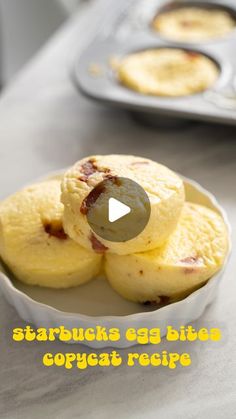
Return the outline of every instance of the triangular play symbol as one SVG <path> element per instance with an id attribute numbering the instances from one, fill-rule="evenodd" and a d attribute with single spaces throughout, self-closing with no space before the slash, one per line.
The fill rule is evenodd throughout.
<path id="1" fill-rule="evenodd" d="M 120 201 L 114 198 L 110 198 L 108 204 L 108 214 L 109 222 L 114 222 L 131 212 L 131 208 Z"/>

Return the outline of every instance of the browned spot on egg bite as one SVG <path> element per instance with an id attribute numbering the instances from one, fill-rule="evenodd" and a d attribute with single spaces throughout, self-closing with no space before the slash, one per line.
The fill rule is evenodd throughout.
<path id="1" fill-rule="evenodd" d="M 148 300 L 141 303 L 144 305 L 155 305 L 158 303 L 155 301 L 148 301 Z"/>
<path id="2" fill-rule="evenodd" d="M 200 257 L 196 256 L 190 256 L 185 258 L 179 261 L 184 264 L 189 265 L 184 267 L 184 272 L 185 274 L 189 274 L 193 273 L 197 271 L 197 267 L 201 259 Z"/>
<path id="3" fill-rule="evenodd" d="M 150 306 L 157 305 L 165 305 L 169 303 L 170 301 L 170 297 L 163 295 L 162 296 L 158 296 L 158 299 L 160 300 L 154 301 L 146 301 L 142 303 L 145 305 L 152 305 Z"/>
<path id="4" fill-rule="evenodd" d="M 193 60 L 198 59 L 200 55 L 199 53 L 192 51 L 185 51 L 186 56 L 190 59 Z"/>
<path id="5" fill-rule="evenodd" d="M 80 175 L 79 180 L 86 182 L 91 175 L 97 172 L 104 173 L 109 173 L 111 169 L 107 168 L 100 168 L 97 166 L 96 159 L 90 158 L 92 159 L 90 159 L 82 164 L 80 168 L 80 170 L 83 174 L 83 176 L 81 176 Z"/>
<path id="6" fill-rule="evenodd" d="M 82 202 L 80 209 L 80 212 L 86 216 L 89 210 L 95 203 L 101 194 L 105 192 L 105 186 L 102 184 L 98 184 L 87 196 Z"/>
<path id="7" fill-rule="evenodd" d="M 97 253 L 98 253 L 102 254 L 106 252 L 107 249 L 108 251 L 108 247 L 107 247 L 100 242 L 93 233 L 91 233 L 90 238 L 90 239 L 92 246 L 93 250 Z"/>
<path id="8" fill-rule="evenodd" d="M 107 174 L 105 174 L 105 178 L 103 182 L 99 183 L 96 187 L 94 187 L 84 200 L 83 200 L 80 208 L 80 212 L 84 215 L 87 215 L 90 208 L 93 207 L 100 195 L 106 191 L 106 187 L 105 180 L 109 181 L 118 186 L 121 186 L 121 182 L 119 178 L 110 174 L 107 171 Z"/>
<path id="9" fill-rule="evenodd" d="M 107 174 L 105 177 L 106 179 L 111 181 L 114 185 L 119 186 L 123 185 L 122 184 L 121 179 L 120 180 L 118 176 L 110 175 L 112 174 Z"/>
<path id="10" fill-rule="evenodd" d="M 52 220 L 54 221 L 48 221 L 43 222 L 44 229 L 46 233 L 50 236 L 55 237 L 61 240 L 66 240 L 68 237 L 64 230 L 63 226 L 61 222 L 56 220 Z"/>
<path id="11" fill-rule="evenodd" d="M 160 300 L 160 304 L 164 304 L 162 305 L 167 304 L 170 302 L 170 297 L 169 296 L 161 295 L 163 296 L 159 296 Z"/>
<path id="12" fill-rule="evenodd" d="M 97 171 L 97 167 L 95 163 L 95 159 L 91 159 L 81 165 L 80 170 L 83 174 L 85 176 L 80 177 L 79 180 L 86 181 L 88 178 L 90 176 Z"/>

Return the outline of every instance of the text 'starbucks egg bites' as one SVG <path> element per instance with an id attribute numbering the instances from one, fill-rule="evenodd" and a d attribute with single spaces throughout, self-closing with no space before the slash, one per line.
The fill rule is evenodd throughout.
<path id="1" fill-rule="evenodd" d="M 107 277 L 111 285 L 120 295 L 129 300 L 137 302 L 151 302 L 164 303 L 176 300 L 185 296 L 203 284 L 221 268 L 224 262 L 228 249 L 228 232 L 224 222 L 220 215 L 213 211 L 207 208 L 196 204 L 186 203 L 184 207 L 177 227 L 162 248 L 151 251 L 124 256 L 110 254 L 106 254 L 105 269 Z"/>
<path id="2" fill-rule="evenodd" d="M 219 76 L 219 70 L 214 61 L 202 54 L 197 52 L 174 48 L 157 48 L 133 53 L 128 55 L 121 59 L 117 69 L 117 75 L 120 82 L 127 87 L 142 94 L 158 96 L 168 96 L 173 97 L 190 95 L 204 91 L 215 83 Z"/>
<path id="3" fill-rule="evenodd" d="M 184 188 L 182 180 L 173 172 L 167 168 L 150 160 L 139 157 L 123 155 L 109 155 L 105 156 L 94 156 L 88 157 L 78 162 L 66 173 L 62 182 L 62 201 L 64 205 L 64 226 L 65 230 L 70 237 L 86 248 L 100 251 L 105 247 L 107 252 L 113 252 L 121 255 L 153 249 L 163 244 L 163 243 L 176 226 L 184 203 Z M 83 210 L 86 199 L 93 188 L 108 177 L 121 177 L 131 179 L 141 186 L 146 192 L 150 201 L 151 211 L 149 220 L 143 231 L 138 235 L 132 239 L 122 242 L 117 242 L 106 240 L 93 234 Z M 132 196 L 132 190 L 129 195 Z"/>
<path id="4" fill-rule="evenodd" d="M 59 288 L 64 288 L 79 285 L 91 279 L 99 272 L 101 263 L 101 256 L 84 249 L 68 237 L 63 229 L 62 222 L 63 206 L 60 201 L 60 195 L 61 193 L 59 180 L 51 180 L 53 181 L 44 182 L 33 185 L 22 190 L 11 196 L 0 204 L 0 256 L 17 278 L 26 283 L 48 287 Z"/>
<path id="5" fill-rule="evenodd" d="M 154 30 L 158 31 L 161 35 L 174 41 L 184 41 L 188 42 L 201 41 L 222 37 L 234 30 L 236 25 L 236 21 L 231 15 L 231 14 L 224 10 L 215 8 L 208 9 L 199 7 L 181 7 L 164 11 L 156 16 L 153 22 L 152 26 Z"/>

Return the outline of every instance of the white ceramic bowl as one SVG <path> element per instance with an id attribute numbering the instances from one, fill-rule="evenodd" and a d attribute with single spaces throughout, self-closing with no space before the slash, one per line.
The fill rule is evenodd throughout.
<path id="1" fill-rule="evenodd" d="M 224 267 L 202 287 L 181 301 L 156 309 L 127 301 L 123 299 L 112 290 L 105 278 L 99 278 L 79 287 L 63 290 L 54 290 L 26 285 L 14 279 L 7 276 L 3 269 L 0 273 L 0 288 L 7 301 L 15 308 L 21 318 L 37 327 L 54 327 L 64 326 L 69 329 L 76 328 L 82 328 L 86 329 L 90 327 L 102 326 L 108 329 L 120 328 L 121 338 L 118 342 L 106 341 L 84 341 L 83 343 L 93 348 L 113 347 L 120 348 L 133 346 L 137 342 L 130 342 L 125 339 L 125 332 L 129 327 L 140 328 L 148 328 L 157 327 L 161 329 L 161 336 L 165 335 L 166 328 L 169 324 L 177 328 L 195 320 L 201 316 L 207 306 L 212 302 L 216 295 L 220 281 L 223 277 Z M 187 200 L 193 202 L 204 205 L 220 213 L 224 219 L 230 233 L 230 227 L 226 214 L 216 200 L 214 196 L 204 189 L 198 184 L 188 179 L 184 179 L 185 183 Z M 67 343 L 76 343 L 72 340 Z M 227 264 L 228 255 L 225 262 Z"/>

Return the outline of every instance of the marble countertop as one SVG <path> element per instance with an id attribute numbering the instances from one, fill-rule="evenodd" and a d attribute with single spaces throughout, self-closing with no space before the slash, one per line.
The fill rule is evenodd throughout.
<path id="1" fill-rule="evenodd" d="M 236 231 L 236 127 L 192 123 L 177 129 L 151 128 L 138 123 L 127 113 L 95 104 L 82 97 L 75 89 L 69 76 L 74 57 L 83 45 L 91 11 L 86 8 L 66 25 L 59 32 L 6 90 L 0 100 L 0 193 L 2 198 L 26 183 L 48 172 L 70 165 L 82 156 L 103 153 L 130 153 L 150 157 L 199 182 L 215 194 L 228 213 L 234 235 Z M 236 412 L 236 396 L 235 392 L 236 364 L 235 352 L 236 344 L 235 326 L 236 322 L 236 288 L 235 267 L 236 249 L 234 240 L 233 254 L 217 299 L 194 325 L 200 327 L 209 324 L 222 328 L 223 340 L 213 347 L 199 342 L 194 345 L 195 361 L 189 369 L 179 369 L 173 372 L 161 369 L 122 366 L 118 368 L 77 370 L 66 371 L 59 368 L 48 369 L 42 366 L 41 357 L 46 351 L 67 352 L 69 346 L 61 343 L 16 344 L 11 340 L 11 329 L 24 324 L 0 295 L 0 357 L 0 419 L 62 419 L 85 418 L 93 419 L 120 418 L 150 419 L 160 417 L 170 419 L 221 418 L 234 419 Z M 105 1 L 98 0 L 94 7 L 95 24 L 99 25 L 99 12 L 103 14 Z M 159 348 L 170 350 L 172 344 L 164 341 Z M 76 352 L 90 350 L 78 345 Z M 128 350 L 121 351 L 124 355 Z"/>

